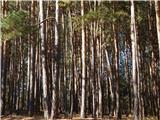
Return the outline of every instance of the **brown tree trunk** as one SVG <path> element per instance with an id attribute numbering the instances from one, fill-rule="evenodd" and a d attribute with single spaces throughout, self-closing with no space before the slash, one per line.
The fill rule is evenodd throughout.
<path id="1" fill-rule="evenodd" d="M 54 55 L 54 60 L 52 64 L 53 64 L 52 69 L 52 73 L 53 71 L 52 76 L 52 88 L 53 86 L 52 90 L 53 88 L 52 95 L 52 104 L 51 115 L 51 119 L 56 118 L 58 113 L 58 103 L 59 105 L 58 100 L 58 82 L 59 84 L 58 79 L 58 62 L 59 58 L 58 51 L 58 41 L 59 43 L 58 39 L 59 41 L 58 27 L 59 19 L 58 21 L 59 13 L 59 9 L 58 0 L 54 1 L 56 2 L 55 17 L 55 34 L 54 49 L 53 53 Z"/>

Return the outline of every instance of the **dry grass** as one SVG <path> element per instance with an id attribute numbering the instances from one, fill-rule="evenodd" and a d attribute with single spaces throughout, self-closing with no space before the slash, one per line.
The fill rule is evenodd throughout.
<path id="1" fill-rule="evenodd" d="M 1 118 L 3 119 L 1 120 L 44 120 L 43 117 L 39 116 L 30 117 L 28 116 L 14 115 L 10 115 L 6 117 Z"/>
<path id="2" fill-rule="evenodd" d="M 18 115 L 9 115 L 7 116 L 2 118 L 2 120 L 44 120 L 43 116 L 33 116 L 33 117 Z M 105 116 L 101 119 L 102 118 L 94 119 L 89 116 L 88 117 L 88 118 L 83 119 L 86 120 L 116 120 L 112 117 Z M 122 116 L 122 120 L 133 120 L 133 117 L 129 116 L 131 117 Z M 71 119 L 74 120 L 80 120 L 80 119 L 79 115 L 73 115 L 75 116 Z M 72 118 L 66 118 L 63 116 L 61 116 L 61 118 L 55 120 L 69 120 Z M 143 120 L 158 120 L 154 117 L 148 117 L 150 118 L 146 118 Z"/>

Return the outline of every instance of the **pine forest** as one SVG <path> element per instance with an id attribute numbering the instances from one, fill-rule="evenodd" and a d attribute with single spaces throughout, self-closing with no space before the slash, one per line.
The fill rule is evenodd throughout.
<path id="1" fill-rule="evenodd" d="M 77 120 L 102 120 L 160 120 L 160 1 L 156 0 L 135 1 L 135 0 L 118 1 L 110 0 L 35 0 L 1 0 L 0 3 L 0 90 L 0 119 L 5 120 L 66 120 L 70 119 Z"/>

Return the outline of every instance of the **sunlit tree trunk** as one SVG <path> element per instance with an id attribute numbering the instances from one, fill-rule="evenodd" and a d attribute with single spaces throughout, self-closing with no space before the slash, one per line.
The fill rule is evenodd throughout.
<path id="1" fill-rule="evenodd" d="M 34 109 L 34 95 L 35 81 L 35 53 L 36 55 L 35 49 L 35 45 L 34 41 L 36 37 L 35 36 L 32 32 L 30 35 L 30 39 L 29 37 L 31 43 L 29 44 L 31 45 L 30 50 L 30 72 L 29 70 L 30 78 L 30 89 L 29 87 L 30 91 L 29 89 L 30 92 L 29 97 L 30 101 L 29 106 L 29 114 L 32 115 L 33 115 Z M 31 25 L 35 24 L 34 15 L 35 17 L 35 2 L 32 0 L 31 7 L 31 19 L 32 17 Z"/>
<path id="2" fill-rule="evenodd" d="M 138 99 L 138 119 L 141 119 L 139 120 L 143 119 L 142 117 L 142 113 L 141 98 L 141 93 L 140 95 L 141 91 L 141 80 L 142 82 L 141 73 L 141 61 L 140 57 L 141 53 L 140 55 L 141 50 L 140 52 L 141 48 L 140 47 L 140 40 L 139 31 L 139 27 L 137 23 L 135 30 L 137 31 L 136 34 L 137 43 L 136 47 L 137 45 L 136 52 L 136 60 L 137 74 L 137 90 L 138 94 L 137 92 L 138 97 L 137 95 Z"/>
<path id="3" fill-rule="evenodd" d="M 36 73 L 35 77 L 36 75 L 35 81 L 36 79 L 36 86 L 35 101 L 35 107 L 36 113 L 39 113 L 40 111 L 40 93 L 39 95 L 40 91 L 40 79 L 41 81 L 40 74 L 41 76 L 40 67 L 41 69 L 40 65 L 41 67 L 40 60 L 41 62 L 40 57 L 40 45 L 39 43 L 36 47 Z M 37 42 L 39 40 L 38 36 L 37 38 Z"/>
<path id="4" fill-rule="evenodd" d="M 82 86 L 81 101 L 81 110 L 80 117 L 83 118 L 85 117 L 85 38 L 84 25 L 84 21 L 82 17 L 82 22 L 81 20 L 82 24 L 81 28 L 82 26 L 82 32 L 81 30 L 82 34 L 82 48 L 81 52 L 82 56 Z M 85 1 L 81 0 L 81 16 L 84 16 L 84 2 Z"/>
<path id="5" fill-rule="evenodd" d="M 74 63 L 73 63 L 75 58 L 74 51 L 74 46 L 73 37 L 72 22 L 71 16 L 71 12 L 69 9 L 68 13 L 68 17 L 69 23 L 68 22 L 69 30 L 69 38 L 71 47 L 70 56 L 71 62 L 71 66 L 70 70 L 72 74 L 71 76 L 72 76 L 70 80 L 70 89 L 69 87 L 70 91 L 70 117 L 72 117 L 73 113 L 73 108 L 74 100 L 73 102 L 74 94 L 74 84 L 75 78 L 74 73 L 75 75 L 74 70 Z"/>
<path id="6" fill-rule="evenodd" d="M 134 2 L 135 1 L 131 0 L 131 33 L 132 49 L 132 77 L 133 87 L 134 107 L 133 112 L 134 116 L 134 120 L 138 120 L 138 105 L 139 107 L 138 102 L 138 98 L 137 83 L 137 76 L 136 69 L 137 71 L 136 62 L 137 64 L 136 59 L 136 51 L 137 45 L 136 34 L 135 19 L 134 6 Z"/>
<path id="7" fill-rule="evenodd" d="M 156 18 L 157 32 L 158 39 L 159 49 L 159 58 L 160 56 L 160 2 L 157 0 L 155 0 L 155 4 Z"/>
<path id="8" fill-rule="evenodd" d="M 158 41 L 159 51 L 159 68 L 158 68 L 160 71 L 160 1 L 156 0 L 155 0 L 155 4 L 156 18 L 157 32 Z M 157 105 L 158 109 L 158 114 L 157 112 L 158 116 L 158 119 L 160 119 L 160 93 L 157 98 L 158 106 Z M 158 86 L 159 88 L 160 90 L 160 85 Z M 160 77 L 160 74 L 159 75 Z"/>
<path id="9" fill-rule="evenodd" d="M 92 35 L 93 29 L 93 24 L 91 24 L 91 37 L 90 35 L 91 39 L 91 79 L 92 93 L 92 116 L 95 117 L 96 115 L 95 100 L 95 74 L 94 73 L 95 69 L 94 64 L 95 66 L 94 53 L 95 53 L 94 46 L 95 46 L 94 43 L 94 39 L 93 34 L 95 34 L 94 32 Z"/>
<path id="10" fill-rule="evenodd" d="M 63 49 L 64 54 L 64 58 L 63 69 L 63 78 L 64 82 L 63 93 L 63 99 L 64 111 L 65 115 L 67 111 L 67 89 L 66 91 L 67 87 L 67 54 L 68 50 L 67 52 L 68 44 L 66 43 L 68 43 L 67 39 L 68 40 L 67 36 L 68 37 L 67 35 L 68 31 L 66 28 L 67 28 L 65 16 L 64 18 L 64 49 L 63 47 L 64 51 Z"/>
<path id="11" fill-rule="evenodd" d="M 41 0 L 39 2 L 39 12 L 40 24 L 41 22 L 40 27 L 40 31 L 41 45 L 41 53 L 42 67 L 42 80 L 43 94 L 43 104 L 44 116 L 45 120 L 48 120 L 48 113 L 47 98 L 47 82 L 45 81 L 47 81 L 46 77 L 47 79 L 46 75 L 45 60 L 46 62 L 45 57 L 45 47 L 44 32 L 44 23 L 42 22 L 44 18 L 43 17 L 43 1 Z"/>
<path id="12" fill-rule="evenodd" d="M 120 110 L 119 112 L 120 106 L 119 91 L 119 48 L 118 41 L 118 37 L 116 32 L 118 32 L 114 29 L 116 29 L 114 23 L 113 25 L 113 29 L 114 39 L 114 43 L 115 57 L 115 115 L 116 119 L 119 119 L 120 117 L 120 112 L 119 114 Z"/>
<path id="13" fill-rule="evenodd" d="M 111 65 L 109 59 L 109 55 L 107 50 L 105 50 L 105 52 L 107 67 L 108 78 L 109 82 L 108 80 L 109 86 L 109 88 L 111 100 L 110 103 L 111 103 L 110 107 L 111 105 L 111 113 L 113 110 L 114 102 L 113 104 L 114 100 L 113 86 L 112 88 L 113 84 L 112 80 L 113 82 L 113 77 Z M 109 112 L 110 112 L 110 111 L 109 110 Z"/>
<path id="14" fill-rule="evenodd" d="M 102 38 L 101 40 L 101 35 L 100 36 L 97 40 L 96 38 L 97 44 L 97 57 L 98 61 L 97 70 L 98 74 L 97 72 L 98 76 L 97 75 L 98 78 L 98 113 L 99 115 L 98 116 L 102 118 L 102 86 L 101 71 L 101 42 Z M 100 29 L 99 27 L 100 31 L 99 29 L 100 33 L 101 34 L 102 30 L 101 32 L 102 29 L 100 24 Z"/>
<path id="15" fill-rule="evenodd" d="M 92 113 L 93 117 L 96 117 L 96 87 L 95 72 L 95 43 L 96 29 L 96 22 L 94 21 L 92 25 L 91 23 L 91 34 L 92 32 L 91 37 L 92 37 L 91 40 L 91 81 L 92 83 L 91 82 L 92 86 Z M 96 11 L 96 1 L 94 0 L 94 11 Z"/>

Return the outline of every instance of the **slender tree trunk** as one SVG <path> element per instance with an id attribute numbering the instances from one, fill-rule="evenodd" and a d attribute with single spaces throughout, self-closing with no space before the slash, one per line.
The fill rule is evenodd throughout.
<path id="1" fill-rule="evenodd" d="M 159 57 L 160 59 L 160 2 L 157 0 L 155 0 L 155 4 L 156 18 L 157 32 L 158 39 L 159 51 Z M 159 60 L 159 61 L 160 61 L 160 60 Z"/>
<path id="2" fill-rule="evenodd" d="M 91 36 L 91 78 L 92 92 L 92 116 L 95 117 L 96 117 L 96 109 L 95 105 L 96 107 L 95 102 L 95 76 L 94 72 L 95 74 L 94 70 L 95 72 L 95 66 L 94 68 L 95 63 L 94 56 L 95 51 L 94 48 L 95 44 L 94 46 L 94 37 L 92 37 L 94 33 L 95 34 L 94 32 Z M 92 25 L 93 26 L 91 23 L 91 32 L 93 31 L 92 28 L 93 29 Z"/>
<path id="3" fill-rule="evenodd" d="M 6 61 L 7 57 L 6 53 L 7 51 L 7 43 L 5 40 L 3 43 L 1 39 L 0 43 L 0 47 L 1 51 L 0 49 L 1 52 L 0 57 L 2 57 L 0 60 L 1 61 L 1 65 L 0 67 L 1 71 L 0 72 L 1 72 L 1 76 L 0 77 L 1 77 L 0 82 L 1 80 L 2 84 L 0 84 L 2 89 L 1 90 L 3 91 L 0 91 L 1 95 L 2 95 L 1 98 L 2 96 L 1 101 L 2 99 L 1 106 L 1 110 L 3 111 L 0 111 L 2 114 L 5 114 L 6 108 L 6 81 L 7 83 L 6 78 L 7 70 L 6 72 L 7 65 Z M 6 17 L 7 15 L 8 9 L 7 11 L 8 7 L 8 2 L 9 1 L 5 0 L 0 1 L 2 2 L 2 8 L 3 6 L 2 11 L 4 13 L 0 15 L 2 15 L 1 18 Z"/>
<path id="4" fill-rule="evenodd" d="M 140 75 L 141 73 L 140 74 L 141 70 L 140 72 L 141 66 L 141 65 L 140 61 L 141 63 L 140 58 L 140 43 L 139 38 L 140 40 L 138 32 L 139 28 L 138 27 L 138 23 L 136 27 L 137 34 L 136 35 L 137 41 L 136 56 L 136 60 L 137 74 L 137 85 L 138 97 L 137 95 L 138 99 L 138 109 L 139 113 L 138 111 L 139 115 L 138 113 L 138 119 L 140 119 L 141 120 L 142 118 L 141 119 L 142 115 L 142 111 L 141 113 L 142 108 L 141 103 L 141 93 L 140 95 L 141 91 L 141 86 L 140 82 L 141 84 L 141 79 L 142 79 Z"/>
<path id="5" fill-rule="evenodd" d="M 100 52 L 101 48 L 101 35 L 97 40 L 96 38 L 97 44 L 97 55 L 98 61 L 97 70 L 98 74 L 97 72 L 98 76 L 97 75 L 98 79 L 98 105 L 99 117 L 103 118 L 102 117 L 102 87 L 101 83 L 102 85 L 101 72 L 101 50 Z M 100 29 L 100 34 L 101 32 L 101 27 Z"/>
<path id="6" fill-rule="evenodd" d="M 136 51 L 137 45 L 136 34 L 135 19 L 134 6 L 134 2 L 135 1 L 131 0 L 131 33 L 132 49 L 132 77 L 133 87 L 134 107 L 133 111 L 134 115 L 134 120 L 138 120 L 138 105 L 139 107 L 138 102 L 138 97 L 137 84 L 137 79 L 136 81 L 137 77 L 136 69 L 137 71 L 136 65 L 137 61 L 136 63 Z"/>
<path id="7" fill-rule="evenodd" d="M 70 94 L 71 99 L 70 110 L 70 117 L 72 117 L 73 113 L 73 108 L 74 100 L 73 102 L 74 94 L 74 86 L 75 76 L 73 75 L 75 75 L 74 71 L 75 73 L 74 68 L 74 63 L 73 63 L 75 58 L 74 53 L 73 37 L 72 22 L 71 16 L 71 12 L 69 9 L 68 13 L 69 21 L 68 25 L 69 23 L 69 37 L 71 48 L 71 55 L 70 53 L 71 56 L 70 57 L 72 61 L 72 65 L 71 69 L 72 73 L 72 77 L 70 81 L 70 92 L 71 96 Z"/>
<path id="8" fill-rule="evenodd" d="M 3 92 L 3 98 L 2 96 L 3 101 L 3 105 L 2 103 L 3 106 L 2 107 L 2 114 L 5 114 L 6 110 L 6 91 L 7 93 L 6 89 L 7 90 L 6 86 L 7 78 L 6 80 L 7 75 L 6 77 L 7 73 L 7 68 L 6 70 L 7 66 L 7 58 L 8 60 L 7 55 L 7 42 L 5 41 L 3 45 L 3 51 L 2 56 L 3 54 L 3 58 L 2 65 L 3 63 L 3 67 L 2 71 L 3 69 L 2 74 L 3 90 L 2 88 Z"/>
<path id="9" fill-rule="evenodd" d="M 82 87 L 81 102 L 81 111 L 80 116 L 81 118 L 85 118 L 85 38 L 84 25 L 84 21 L 82 18 L 82 48 L 81 53 L 82 51 L 81 55 L 82 53 Z M 81 16 L 84 16 L 84 2 L 85 1 L 81 0 Z"/>
<path id="10" fill-rule="evenodd" d="M 113 76 L 111 66 L 109 59 L 108 51 L 106 50 L 105 49 L 105 53 L 107 65 L 108 67 L 107 68 L 108 78 L 109 82 L 108 80 L 109 84 L 109 88 L 111 100 L 110 103 L 111 103 L 110 107 L 111 105 L 111 111 L 113 111 L 114 101 L 113 86 L 112 88 L 113 81 L 112 83 L 113 79 Z M 110 112 L 110 111 L 109 110 L 109 112 Z"/>
<path id="11" fill-rule="evenodd" d="M 58 71 L 57 67 L 58 69 L 58 63 L 57 65 L 58 61 L 58 57 L 59 59 L 58 52 L 58 37 L 59 39 L 58 32 L 58 23 L 59 23 L 58 19 L 59 11 L 58 0 L 56 0 L 55 3 L 56 3 L 55 16 L 55 34 L 54 49 L 54 60 L 52 64 L 53 64 L 53 66 L 52 71 L 53 69 L 52 80 L 53 78 L 52 85 L 53 89 L 52 94 L 52 104 L 51 115 L 51 119 L 55 118 L 56 116 L 57 118 L 58 110 L 58 92 L 57 94 L 58 90 L 58 77 L 57 75 Z"/>
<path id="12" fill-rule="evenodd" d="M 68 27 L 66 26 L 68 25 L 64 24 L 64 60 L 63 73 L 64 73 L 63 77 L 64 83 L 63 93 L 63 97 L 64 111 L 66 115 L 67 107 L 67 89 L 66 91 L 67 87 L 67 48 L 68 46 L 67 41 L 68 43 L 67 38 L 67 34 L 68 32 L 66 28 Z M 64 19 L 65 24 L 66 22 L 66 20 Z"/>
<path id="13" fill-rule="evenodd" d="M 159 51 L 159 67 L 160 65 L 160 2 L 157 0 L 155 0 L 155 4 L 156 18 L 157 32 L 158 41 Z M 157 112 L 158 116 L 158 119 L 160 119 L 160 93 L 157 98 L 158 106 L 157 105 L 158 109 L 158 114 Z M 160 67 L 159 70 L 157 71 L 160 71 Z M 158 86 L 159 87 L 160 87 L 160 85 Z M 160 77 L 160 74 L 159 75 Z M 159 81 L 159 83 L 160 83 L 160 82 Z M 159 89 L 160 89 L 160 88 L 159 88 Z"/>
<path id="14" fill-rule="evenodd" d="M 46 59 L 45 58 L 45 47 L 44 32 L 44 23 L 42 22 L 44 18 L 43 17 L 43 1 L 41 0 L 39 2 L 39 8 L 40 8 L 39 12 L 40 24 L 41 22 L 40 26 L 41 26 L 40 30 L 41 44 L 41 53 L 42 67 L 42 80 L 43 94 L 43 102 L 44 116 L 45 120 L 48 120 L 48 113 L 47 98 L 47 82 L 45 63 Z"/>
<path id="15" fill-rule="evenodd" d="M 120 106 L 119 91 L 119 52 L 118 37 L 115 29 L 115 25 L 113 23 L 113 27 L 114 39 L 114 45 L 115 49 L 114 47 L 115 51 L 115 96 L 116 100 L 115 103 L 116 101 L 115 106 L 116 104 L 115 109 L 115 115 L 116 119 L 119 119 L 120 117 L 120 110 L 119 112 Z"/>
<path id="16" fill-rule="evenodd" d="M 41 67 L 40 62 L 40 45 L 39 43 L 36 47 L 36 66 L 37 64 L 36 69 L 36 79 L 35 77 L 36 83 L 36 94 L 35 92 L 36 100 L 35 98 L 36 103 L 35 107 L 36 113 L 39 113 L 40 111 L 40 94 L 39 96 L 40 90 L 40 73 L 41 75 L 40 70 L 40 65 Z M 37 42 L 38 40 L 40 38 L 37 38 Z"/>
<path id="17" fill-rule="evenodd" d="M 32 117 L 34 110 L 34 95 L 35 81 L 35 42 L 34 44 L 35 35 L 32 34 L 34 33 L 31 33 L 30 38 L 31 43 L 30 46 L 31 44 L 30 55 L 30 72 L 29 70 L 30 78 L 30 86 L 29 90 L 30 88 L 30 93 L 29 97 L 30 101 L 29 108 L 29 113 Z M 35 24 L 34 18 L 35 14 L 35 2 L 32 0 L 31 7 L 31 19 L 32 17 L 31 25 Z"/>
<path id="18" fill-rule="evenodd" d="M 0 84 L 2 88 L 2 56 L 3 58 L 2 53 L 2 39 L 0 37 Z M 1 118 L 2 110 L 2 103 L 3 105 L 2 100 L 2 90 L 1 92 L 2 89 L 0 87 L 0 116 Z M 0 4 L 1 5 L 3 6 L 3 0 L 2 0 Z M 0 14 L 0 18 L 2 18 L 2 14 Z"/>

